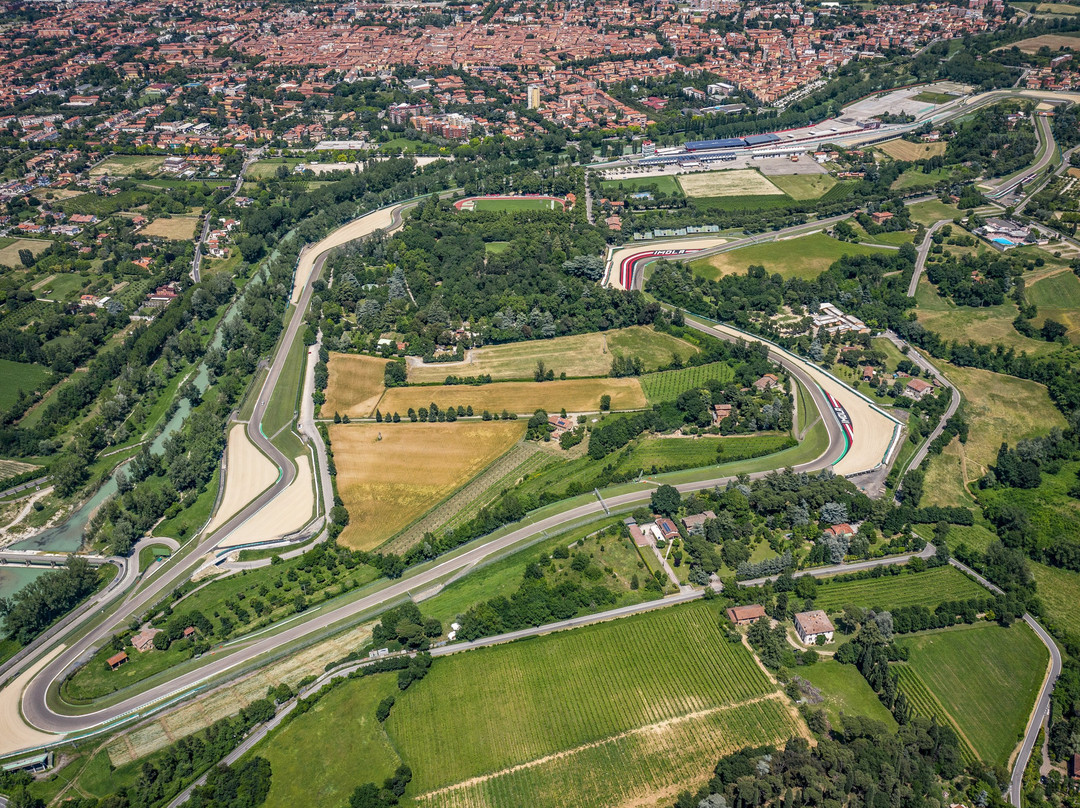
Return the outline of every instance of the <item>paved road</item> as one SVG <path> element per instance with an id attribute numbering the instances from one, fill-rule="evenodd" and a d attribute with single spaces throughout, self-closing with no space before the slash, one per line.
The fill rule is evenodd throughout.
<path id="1" fill-rule="evenodd" d="M 207 212 L 199 238 L 196 241 L 191 276 L 195 283 L 199 283 L 201 279 L 201 264 L 203 257 L 203 247 L 209 235 L 211 220 L 215 215 L 211 212 Z M 243 184 L 246 172 L 252 163 L 259 159 L 263 150 L 260 148 L 247 157 L 238 173 L 233 189 L 225 199 L 231 199 L 237 195 Z"/>
<path id="2" fill-rule="evenodd" d="M 936 231 L 946 224 L 952 222 L 948 218 L 934 223 L 926 233 L 924 241 L 918 249 L 916 262 L 914 272 L 907 291 L 907 297 L 915 297 L 916 292 L 920 278 L 930 251 L 933 245 L 932 237 Z"/>

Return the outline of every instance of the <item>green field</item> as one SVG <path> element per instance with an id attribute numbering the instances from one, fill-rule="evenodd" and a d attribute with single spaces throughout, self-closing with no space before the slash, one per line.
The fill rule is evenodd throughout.
<path id="1" fill-rule="evenodd" d="M 884 252 L 881 248 L 855 243 L 844 242 L 819 232 L 790 239 L 767 242 L 722 253 L 690 263 L 690 267 L 695 273 L 714 280 L 728 274 L 745 273 L 749 265 L 763 266 L 770 275 L 778 273 L 787 278 L 813 279 L 845 255 L 869 255 Z"/>
<path id="2" fill-rule="evenodd" d="M 0 359 L 0 378 L 4 379 L 0 387 L 0 411 L 5 411 L 15 404 L 20 390 L 28 394 L 41 388 L 44 382 L 49 379 L 51 375 L 47 369 L 39 365 Z"/>
<path id="3" fill-rule="evenodd" d="M 937 169 L 929 173 L 925 173 L 917 168 L 910 168 L 904 172 L 893 182 L 891 189 L 900 191 L 923 187 L 929 187 L 949 178 L 950 172 L 946 169 Z"/>
<path id="4" fill-rule="evenodd" d="M 274 389 L 266 409 L 262 424 L 264 434 L 271 437 L 292 421 L 297 410 L 300 387 L 304 370 L 307 351 L 302 339 L 298 337 L 290 347 L 277 385 Z"/>
<path id="5" fill-rule="evenodd" d="M 819 587 L 815 599 L 815 606 L 828 612 L 839 612 L 847 605 L 886 610 L 915 605 L 923 605 L 932 610 L 940 603 L 951 600 L 962 600 L 990 596 L 988 591 L 951 566 L 941 566 L 916 574 L 885 575 L 879 578 L 824 583 Z"/>
<path id="6" fill-rule="evenodd" d="M 842 715 L 865 716 L 883 722 L 891 728 L 896 728 L 895 719 L 873 691 L 855 666 L 841 664 L 827 658 L 811 666 L 799 667 L 797 674 L 819 689 L 823 698 L 822 704 L 833 726 L 842 725 Z"/>
<path id="7" fill-rule="evenodd" d="M 1032 489 L 1006 488 L 990 489 L 979 492 L 979 502 L 985 507 L 994 509 L 1012 507 L 1020 508 L 1030 521 L 1029 539 L 1038 547 L 1044 547 L 1063 538 L 1076 536 L 1076 527 L 1080 520 L 1080 501 L 1068 494 L 1080 475 L 1080 463 L 1072 461 L 1063 464 L 1055 474 L 1043 472 L 1039 487 Z"/>
<path id="8" fill-rule="evenodd" d="M 1039 307 L 1070 308 L 1080 308 L 1080 278 L 1071 272 L 1061 272 L 1040 280 L 1025 289 L 1025 296 L 1029 302 Z"/>
<path id="9" fill-rule="evenodd" d="M 510 242 L 506 241 L 493 241 L 485 244 L 485 252 L 489 255 L 497 255 L 506 251 L 510 246 Z"/>
<path id="10" fill-rule="evenodd" d="M 616 467 L 618 471 L 641 469 L 648 473 L 654 468 L 660 473 L 666 469 L 695 468 L 771 455 L 794 446 L 795 440 L 787 435 L 744 436 L 681 438 L 647 437 L 635 446 Z"/>
<path id="11" fill-rule="evenodd" d="M 923 91 L 914 97 L 913 100 L 921 102 L 939 105 L 946 103 L 958 97 L 952 94 L 929 91 Z"/>
<path id="12" fill-rule="evenodd" d="M 901 688 L 913 702 L 917 713 L 939 713 L 939 720 L 947 720 L 981 760 L 992 765 L 1006 765 L 1024 730 L 1046 671 L 1049 655 L 1046 648 L 1026 624 L 1018 622 L 1008 629 L 987 622 L 923 633 L 900 640 L 911 651 L 908 662 L 895 666 L 901 669 Z M 923 688 L 934 699 L 928 703 Z"/>
<path id="13" fill-rule="evenodd" d="M 547 199 L 533 198 L 506 198 L 504 199 L 477 199 L 474 203 L 474 210 L 478 211 L 499 212 L 510 212 L 540 210 L 562 210 L 562 206 L 557 203 Z"/>
<path id="14" fill-rule="evenodd" d="M 729 212 L 754 212 L 770 210 L 777 210 L 789 207 L 795 201 L 786 194 L 778 195 L 748 194 L 746 195 L 711 197 L 697 197 L 692 200 L 694 206 L 705 211 L 715 210 Z"/>
<path id="15" fill-rule="evenodd" d="M 1052 624 L 1065 630 L 1080 639 L 1080 613 L 1077 609 L 1077 605 L 1080 601 L 1080 573 L 1029 561 L 1028 565 L 1035 579 L 1038 595 L 1043 605 L 1044 613 L 1049 617 Z"/>
<path id="16" fill-rule="evenodd" d="M 650 191 L 666 193 L 671 196 L 679 197 L 683 196 L 682 190 L 674 176 L 670 175 L 661 175 L 652 177 L 628 177 L 623 179 L 609 180 L 601 183 L 601 188 L 608 193 L 618 190 L 624 190 L 631 193 L 639 191 Z"/>
<path id="17" fill-rule="evenodd" d="M 650 404 L 676 399 L 682 392 L 700 387 L 709 379 L 726 382 L 734 378 L 734 373 L 729 364 L 722 362 L 708 364 L 656 373 L 646 374 L 640 377 L 641 387 Z"/>
<path id="18" fill-rule="evenodd" d="M 947 219 L 951 220 L 962 214 L 954 205 L 947 205 L 935 199 L 908 206 L 908 212 L 912 221 L 929 226 L 938 220 Z"/>
<path id="19" fill-rule="evenodd" d="M 769 180 L 789 196 L 797 200 L 806 200 L 817 199 L 821 197 L 837 184 L 837 180 L 829 174 L 824 173 L 820 174 L 799 174 L 770 176 Z"/>

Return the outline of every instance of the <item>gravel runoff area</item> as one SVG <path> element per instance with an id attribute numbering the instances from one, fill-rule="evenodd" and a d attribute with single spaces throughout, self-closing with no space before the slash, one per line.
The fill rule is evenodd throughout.
<path id="1" fill-rule="evenodd" d="M 306 454 L 295 459 L 298 471 L 296 478 L 284 492 L 266 505 L 219 544 L 218 548 L 227 548 L 262 541 L 268 541 L 299 530 L 311 520 L 315 503 L 310 460 Z"/>
<path id="2" fill-rule="evenodd" d="M 58 736 L 35 729 L 26 724 L 22 717 L 20 707 L 23 692 L 26 686 L 41 669 L 61 652 L 65 646 L 59 645 L 0 691 L 0 756 L 55 741 Z"/>
<path id="3" fill-rule="evenodd" d="M 271 461 L 254 446 L 246 435 L 246 424 L 234 424 L 228 436 L 225 489 L 217 511 L 206 529 L 207 534 L 211 534 L 276 481 L 279 472 Z"/>
<path id="4" fill-rule="evenodd" d="M 648 241 L 637 241 L 616 250 L 609 256 L 606 283 L 615 288 L 622 289 L 620 281 L 620 269 L 622 262 L 636 255 L 645 255 L 655 250 L 666 253 L 674 259 L 686 252 L 694 252 L 722 245 L 729 239 L 714 237 L 703 237 L 675 240 L 665 239 L 654 242 Z M 659 254 L 658 258 L 665 257 Z"/>
<path id="5" fill-rule="evenodd" d="M 378 229 L 389 229 L 392 222 L 392 207 L 375 211 L 335 230 L 320 242 L 305 249 L 299 259 L 293 287 L 292 304 L 298 303 L 302 292 L 313 270 L 316 257 L 326 251 L 367 235 Z"/>

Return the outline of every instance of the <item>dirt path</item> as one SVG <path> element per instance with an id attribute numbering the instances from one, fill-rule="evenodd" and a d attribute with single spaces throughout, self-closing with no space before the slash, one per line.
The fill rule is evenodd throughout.
<path id="1" fill-rule="evenodd" d="M 9 530 L 17 525 L 25 519 L 29 514 L 36 502 L 49 494 L 53 491 L 53 486 L 48 486 L 29 497 L 26 502 L 13 520 L 6 525 L 0 528 L 0 546 L 3 546 L 3 541 L 8 538 L 13 538 L 6 535 Z"/>

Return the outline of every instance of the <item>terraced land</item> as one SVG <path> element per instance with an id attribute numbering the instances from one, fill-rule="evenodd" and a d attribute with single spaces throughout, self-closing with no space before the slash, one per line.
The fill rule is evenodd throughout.
<path id="1" fill-rule="evenodd" d="M 988 591 L 952 566 L 934 567 L 922 573 L 912 574 L 887 575 L 877 578 L 828 583 L 821 585 L 815 598 L 815 606 L 828 612 L 838 612 L 848 605 L 853 605 L 863 608 L 893 609 L 913 605 L 923 605 L 932 610 L 940 603 L 952 600 L 965 600 L 989 595 Z"/>

